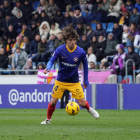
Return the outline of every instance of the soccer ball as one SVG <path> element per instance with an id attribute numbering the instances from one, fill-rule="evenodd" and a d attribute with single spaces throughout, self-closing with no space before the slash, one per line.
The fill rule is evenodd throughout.
<path id="1" fill-rule="evenodd" d="M 66 112 L 70 115 L 74 115 L 79 114 L 77 113 L 81 110 L 80 109 L 79 105 L 75 102 L 69 102 L 66 106 Z"/>

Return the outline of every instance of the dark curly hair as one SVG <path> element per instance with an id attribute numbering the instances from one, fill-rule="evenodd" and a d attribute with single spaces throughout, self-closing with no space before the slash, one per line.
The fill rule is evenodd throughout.
<path id="1" fill-rule="evenodd" d="M 79 36 L 76 31 L 73 27 L 71 23 L 70 25 L 63 28 L 62 31 L 62 37 L 65 42 L 67 42 L 65 41 L 71 37 L 72 38 L 74 38 L 78 41 L 79 40 Z"/>

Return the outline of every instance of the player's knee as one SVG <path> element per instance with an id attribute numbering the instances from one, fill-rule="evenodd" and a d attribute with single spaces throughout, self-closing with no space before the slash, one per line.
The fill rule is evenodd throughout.
<path id="1" fill-rule="evenodd" d="M 56 105 L 58 99 L 54 98 L 52 98 L 51 101 L 51 105 Z"/>

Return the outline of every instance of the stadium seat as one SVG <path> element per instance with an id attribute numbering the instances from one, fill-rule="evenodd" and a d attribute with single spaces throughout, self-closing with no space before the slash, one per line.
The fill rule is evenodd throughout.
<path id="1" fill-rule="evenodd" d="M 106 23 L 102 23 L 103 29 L 107 30 L 106 29 Z"/>
<path id="2" fill-rule="evenodd" d="M 35 11 L 40 3 L 40 1 L 35 1 L 34 5 L 34 9 Z"/>
<path id="3" fill-rule="evenodd" d="M 114 23 L 108 23 L 107 29 L 106 32 L 109 33 L 113 31 Z"/>
<path id="4" fill-rule="evenodd" d="M 43 63 L 45 66 L 45 62 L 39 62 L 38 61 L 38 65 L 41 63 Z"/>
<path id="5" fill-rule="evenodd" d="M 128 49 L 126 48 L 124 48 L 124 50 L 127 54 L 128 53 Z"/>
<path id="6" fill-rule="evenodd" d="M 129 78 L 129 82 L 130 84 L 134 82 L 133 81 L 132 75 L 128 75 L 127 78 Z M 126 76 L 124 76 L 124 80 L 126 80 Z"/>
<path id="7" fill-rule="evenodd" d="M 66 12 L 62 12 L 63 16 L 65 13 Z"/>
<path id="8" fill-rule="evenodd" d="M 33 66 L 36 66 L 36 62 L 33 62 Z"/>
<path id="9" fill-rule="evenodd" d="M 117 78 L 118 83 L 122 82 L 122 76 L 120 75 L 118 75 Z"/>
<path id="10" fill-rule="evenodd" d="M 83 11 L 82 14 L 85 19 L 87 17 L 87 13 Z"/>
<path id="11" fill-rule="evenodd" d="M 100 67 L 101 62 L 97 62 L 97 66 L 98 64 Z"/>
<path id="12" fill-rule="evenodd" d="M 134 51 L 137 53 L 138 53 L 138 49 L 136 47 Z"/>
<path id="13" fill-rule="evenodd" d="M 91 23 L 91 26 L 93 30 L 96 30 L 96 23 Z"/>
<path id="14" fill-rule="evenodd" d="M 88 13 L 88 17 L 91 13 L 91 12 L 90 10 Z"/>

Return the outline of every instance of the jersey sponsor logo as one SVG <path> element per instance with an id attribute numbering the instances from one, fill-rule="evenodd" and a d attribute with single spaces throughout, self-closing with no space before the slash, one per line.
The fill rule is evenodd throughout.
<path id="1" fill-rule="evenodd" d="M 60 58 L 65 59 L 67 57 L 62 57 Z"/>
<path id="2" fill-rule="evenodd" d="M 74 61 L 77 62 L 78 60 L 77 56 L 76 58 L 75 56 Z"/>
<path id="3" fill-rule="evenodd" d="M 62 63 L 63 65 L 73 67 L 78 66 L 75 64 L 71 64 L 63 62 Z"/>

